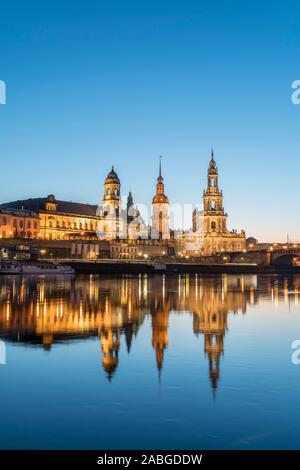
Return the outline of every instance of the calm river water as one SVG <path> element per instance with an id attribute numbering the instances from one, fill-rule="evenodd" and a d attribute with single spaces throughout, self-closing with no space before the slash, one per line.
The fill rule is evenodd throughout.
<path id="1" fill-rule="evenodd" d="M 0 449 L 225 449 L 300 448 L 300 366 L 292 363 L 292 342 L 300 338 L 300 277 L 238 275 L 202 276 L 193 274 L 172 277 L 142 275 L 138 276 L 22 277 L 0 277 L 0 362 L 0 392 L 1 419 Z"/>

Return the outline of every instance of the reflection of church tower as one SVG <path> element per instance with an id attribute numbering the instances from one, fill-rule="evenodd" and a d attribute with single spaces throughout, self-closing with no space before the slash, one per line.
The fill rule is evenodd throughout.
<path id="1" fill-rule="evenodd" d="M 156 352 L 156 359 L 157 367 L 160 373 L 162 368 L 164 359 L 164 351 L 168 345 L 168 338 L 169 316 L 169 312 L 170 308 L 168 299 L 163 298 L 157 299 L 156 297 L 154 305 L 151 307 L 152 323 L 152 345 Z"/>
<path id="2" fill-rule="evenodd" d="M 220 374 L 220 359 L 224 352 L 224 338 L 227 328 L 227 316 L 230 310 L 234 308 L 235 304 L 230 294 L 228 295 L 225 291 L 227 287 L 226 281 L 222 281 L 222 287 L 218 284 L 213 286 L 213 280 L 212 283 L 206 283 L 202 296 L 195 305 L 198 310 L 196 314 L 194 307 L 193 324 L 193 329 L 196 334 L 204 334 L 204 351 L 208 358 L 209 364 L 209 371 L 210 379 L 213 391 L 217 389 L 218 382 Z M 240 300 L 238 297 L 237 301 L 240 305 Z"/>
<path id="3" fill-rule="evenodd" d="M 152 218 L 151 239 L 163 239 L 167 240 L 170 238 L 169 217 L 169 202 L 167 197 L 164 193 L 164 181 L 161 172 L 161 161 L 160 159 L 159 174 L 157 180 L 156 189 L 156 193 L 152 200 Z"/>
<path id="4" fill-rule="evenodd" d="M 217 388 L 218 382 L 220 374 L 219 363 L 220 365 L 220 358 L 222 354 L 223 356 L 224 350 L 224 344 L 223 337 L 224 339 L 224 334 L 209 333 L 204 335 L 204 348 L 205 352 L 208 356 L 209 362 L 209 373 L 212 386 L 214 392 Z"/>
<path id="5" fill-rule="evenodd" d="M 100 340 L 101 344 L 102 354 L 102 364 L 104 369 L 108 375 L 109 380 L 111 380 L 113 374 L 117 367 L 118 363 L 118 353 L 120 345 L 120 331 L 117 329 L 107 328 L 103 328 L 99 333 Z"/>
<path id="6" fill-rule="evenodd" d="M 227 232 L 226 221 L 228 215 L 224 213 L 223 202 L 223 195 L 218 186 L 218 170 L 214 158 L 214 154 L 212 149 L 211 158 L 208 170 L 208 186 L 206 191 L 204 191 L 203 199 L 204 203 L 204 226 L 205 234 L 221 234 Z"/>
<path id="7" fill-rule="evenodd" d="M 132 341 L 134 334 L 134 324 L 132 323 L 127 323 L 124 328 L 125 338 L 127 350 L 128 354 L 129 353 L 131 349 Z"/>
<path id="8" fill-rule="evenodd" d="M 218 382 L 220 374 L 220 359 L 224 352 L 224 338 L 227 327 L 227 312 L 224 312 L 223 309 L 218 309 L 217 304 L 214 309 L 207 309 L 201 317 L 194 316 L 194 331 L 196 334 L 200 333 L 204 334 L 204 353 L 208 356 L 209 364 L 209 372 L 211 384 L 214 391 L 217 389 Z"/>
<path id="9" fill-rule="evenodd" d="M 49 333 L 44 333 L 42 337 L 42 340 L 43 346 L 45 350 L 50 350 L 53 343 L 53 334 Z"/>
<path id="10" fill-rule="evenodd" d="M 101 315 L 101 319 L 99 322 L 99 336 L 101 345 L 102 353 L 102 364 L 105 371 L 107 372 L 109 380 L 111 380 L 112 376 L 118 365 L 118 353 L 120 346 L 120 334 L 122 326 L 122 319 L 118 313 L 112 306 L 111 300 L 108 296 L 105 301 L 105 306 L 103 311 Z"/>

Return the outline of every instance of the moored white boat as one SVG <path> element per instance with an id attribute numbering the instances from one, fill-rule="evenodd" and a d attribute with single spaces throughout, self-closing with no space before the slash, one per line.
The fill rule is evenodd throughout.
<path id="1" fill-rule="evenodd" d="M 5 263 L 1 262 L 0 265 L 0 274 L 17 274 L 28 275 L 59 274 L 74 274 L 75 271 L 72 267 L 64 265 L 52 263 L 43 264 L 17 263 Z"/>

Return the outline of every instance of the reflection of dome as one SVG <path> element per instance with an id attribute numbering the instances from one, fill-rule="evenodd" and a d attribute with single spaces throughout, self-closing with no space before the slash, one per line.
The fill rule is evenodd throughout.
<path id="1" fill-rule="evenodd" d="M 257 239 L 256 239 L 253 237 L 249 237 L 246 239 L 246 243 L 249 244 L 255 244 L 257 243 Z"/>
<path id="2" fill-rule="evenodd" d="M 112 375 L 116 369 L 118 365 L 118 357 L 117 355 L 109 354 L 107 355 L 103 355 L 102 362 L 103 367 L 107 373 L 108 375 Z"/>
<path id="3" fill-rule="evenodd" d="M 105 183 L 115 183 L 120 184 L 120 181 L 118 176 L 114 169 L 113 165 L 112 168 L 110 172 L 108 174 L 106 178 Z"/>
<path id="4" fill-rule="evenodd" d="M 42 338 L 43 346 L 45 350 L 50 350 L 53 342 L 53 334 L 49 333 L 44 333 Z"/>

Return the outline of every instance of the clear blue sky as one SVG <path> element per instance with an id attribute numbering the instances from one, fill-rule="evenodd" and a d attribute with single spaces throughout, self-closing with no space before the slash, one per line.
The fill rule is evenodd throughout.
<path id="1" fill-rule="evenodd" d="M 96 203 L 102 196 L 104 179 L 113 162 L 121 179 L 123 193 L 130 187 L 137 202 L 149 203 L 153 195 L 158 169 L 159 153 L 164 156 L 163 173 L 170 202 L 200 203 L 205 184 L 210 151 L 213 144 L 220 173 L 220 185 L 223 189 L 225 210 L 229 213 L 229 228 L 244 228 L 248 235 L 255 235 L 261 240 L 285 240 L 287 232 L 294 240 L 300 240 L 299 193 L 300 107 L 291 104 L 291 82 L 300 78 L 300 4 L 298 0 L 282 2 L 261 1 L 141 0 L 113 1 L 17 1 L 1 2 L 0 27 L 0 79 L 7 83 L 7 104 L 0 106 L 1 202 L 53 193 L 60 199 Z"/>

